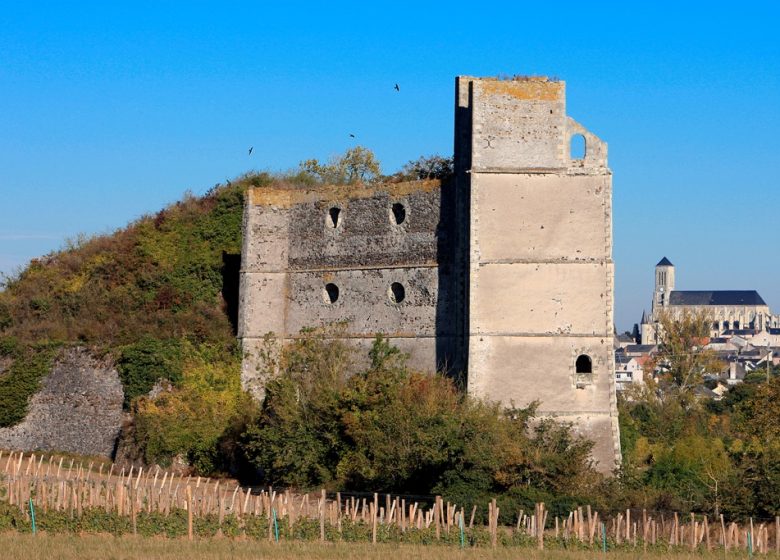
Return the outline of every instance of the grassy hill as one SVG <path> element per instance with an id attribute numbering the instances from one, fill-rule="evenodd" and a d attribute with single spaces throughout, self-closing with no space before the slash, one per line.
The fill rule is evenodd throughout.
<path id="1" fill-rule="evenodd" d="M 273 180 L 268 174 L 250 174 L 226 185 L 217 185 L 202 197 L 185 196 L 183 200 L 111 234 L 81 239 L 61 250 L 32 261 L 22 272 L 7 281 L 0 295 L 0 358 L 10 365 L 0 378 L 0 426 L 11 426 L 24 418 L 29 397 L 37 390 L 61 346 L 84 345 L 99 354 L 110 354 L 116 361 L 125 390 L 125 405 L 135 416 L 135 426 L 126 436 L 148 460 L 169 461 L 174 455 L 183 455 L 206 471 L 215 468 L 216 442 L 244 402 L 239 379 L 240 358 L 235 337 L 243 197 L 248 186 L 260 186 Z M 168 391 L 155 401 L 142 398 L 161 378 L 169 381 Z"/>

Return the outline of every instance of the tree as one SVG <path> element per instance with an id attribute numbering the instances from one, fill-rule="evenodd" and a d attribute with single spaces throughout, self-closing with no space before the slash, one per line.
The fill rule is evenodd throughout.
<path id="1" fill-rule="evenodd" d="M 443 180 L 452 176 L 454 172 L 454 161 L 452 157 L 443 157 L 436 154 L 431 156 L 423 156 L 404 165 L 400 173 L 403 179 L 412 180 L 438 179 Z"/>
<path id="2" fill-rule="evenodd" d="M 651 373 L 658 370 L 662 371 L 662 380 L 667 382 L 664 388 L 669 392 L 685 396 L 690 395 L 695 387 L 701 384 L 704 374 L 710 372 L 719 372 L 723 365 L 714 352 L 705 348 L 709 340 L 709 327 L 711 321 L 707 313 L 684 310 L 682 313 L 674 315 L 667 312 L 661 313 L 659 320 L 660 326 L 658 334 L 659 338 L 658 352 L 647 364 Z"/>
<path id="3" fill-rule="evenodd" d="M 330 184 L 339 185 L 371 182 L 380 175 L 380 164 L 372 150 L 359 146 L 357 146 L 346 151 L 343 155 L 333 157 L 327 164 L 322 164 L 316 159 L 310 159 L 300 163 L 301 172 L 309 175 L 322 184 Z"/>

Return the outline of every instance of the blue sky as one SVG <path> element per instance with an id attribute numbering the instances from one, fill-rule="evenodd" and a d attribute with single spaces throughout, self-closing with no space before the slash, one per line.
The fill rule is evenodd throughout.
<path id="1" fill-rule="evenodd" d="M 631 328 L 651 299 L 653 265 L 665 254 L 676 264 L 679 289 L 756 289 L 780 313 L 778 239 L 780 127 L 780 10 L 777 3 L 660 2 L 428 3 L 398 1 L 342 3 L 156 2 L 4 3 L 0 18 L 0 271 L 8 272 L 32 258 L 62 246 L 67 236 L 109 232 L 180 197 L 187 189 L 197 193 L 248 170 L 289 169 L 308 157 L 328 158 L 357 142 L 374 150 L 388 172 L 423 154 L 452 153 L 453 84 L 455 75 L 542 74 L 567 80 L 568 113 L 608 143 L 614 178 L 614 256 L 616 264 L 616 323 L 620 330 Z"/>

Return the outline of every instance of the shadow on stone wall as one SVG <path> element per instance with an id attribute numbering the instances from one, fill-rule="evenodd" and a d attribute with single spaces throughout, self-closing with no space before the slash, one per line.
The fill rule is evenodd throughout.
<path id="1" fill-rule="evenodd" d="M 440 195 L 440 220 L 436 231 L 438 272 L 438 291 L 435 322 L 436 344 L 436 365 L 438 370 L 454 378 L 460 383 L 465 382 L 466 353 L 467 349 L 463 336 L 464 332 L 463 323 L 466 311 L 463 276 L 469 272 L 463 268 L 464 259 L 462 242 L 464 225 L 462 213 L 459 209 L 454 180 L 450 179 L 443 182 Z"/>
<path id="2" fill-rule="evenodd" d="M 239 300 L 239 290 L 240 278 L 241 258 L 241 254 L 231 254 L 223 251 L 222 256 L 222 267 L 221 271 L 223 283 L 221 292 L 225 302 L 227 315 L 233 330 L 233 335 L 237 334 L 238 326 Z"/>

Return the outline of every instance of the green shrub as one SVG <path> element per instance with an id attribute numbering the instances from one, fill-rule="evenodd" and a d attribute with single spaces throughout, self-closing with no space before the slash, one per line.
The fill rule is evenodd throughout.
<path id="1" fill-rule="evenodd" d="M 547 420 L 531 422 L 534 408 L 506 411 L 463 394 L 447 376 L 414 373 L 406 367 L 405 356 L 379 338 L 370 353 L 371 367 L 348 377 L 346 373 L 355 369 L 349 349 L 337 338 L 332 338 L 325 332 L 308 333 L 286 349 L 280 362 L 281 374 L 266 385 L 266 397 L 259 418 L 246 430 L 242 444 L 250 461 L 261 471 L 266 483 L 309 488 L 325 485 L 333 489 L 430 495 L 440 494 L 460 505 L 485 504 L 490 497 L 500 496 L 509 522 L 520 508 L 532 510 L 534 501 L 540 497 L 551 504 L 558 498 L 561 508 L 578 500 L 581 504 L 600 479 L 589 463 L 590 442 L 574 436 L 570 427 Z"/>
<path id="2" fill-rule="evenodd" d="M 124 404 L 127 408 L 135 398 L 148 393 L 157 381 L 165 379 L 174 384 L 181 382 L 184 359 L 181 341 L 175 340 L 159 340 L 149 337 L 144 337 L 136 343 L 123 348 L 117 362 L 117 368 L 124 388 L 125 398 Z"/>
<path id="3" fill-rule="evenodd" d="M 56 353 L 57 345 L 40 345 L 33 347 L 21 347 L 15 341 L 8 344 L 8 338 L 2 345 L 2 355 L 11 359 L 10 367 L 0 378 L 0 427 L 9 427 L 21 422 L 27 414 L 29 399 L 39 390 L 41 381 L 51 370 Z"/>

